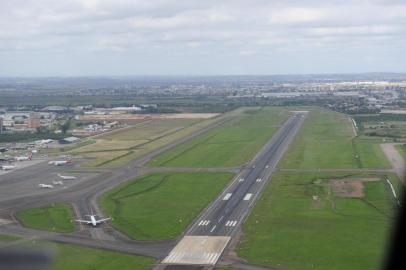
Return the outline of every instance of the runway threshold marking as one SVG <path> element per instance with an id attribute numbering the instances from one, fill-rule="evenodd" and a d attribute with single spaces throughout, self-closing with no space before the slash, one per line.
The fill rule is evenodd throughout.
<path id="1" fill-rule="evenodd" d="M 251 199 L 249 198 L 251 198 L 253 194 L 251 193 L 247 193 L 243 199 L 243 200 L 247 201 Z"/>
<path id="2" fill-rule="evenodd" d="M 237 226 L 235 225 L 239 222 L 237 221 L 227 221 L 226 225 L 224 226 L 228 227 L 232 227 Z"/>
<path id="3" fill-rule="evenodd" d="M 168 255 L 162 262 L 164 264 L 175 264 L 198 265 L 215 265 L 217 262 L 228 243 L 231 237 L 221 236 L 185 236 L 172 250 Z"/>
<path id="4" fill-rule="evenodd" d="M 199 226 L 206 226 L 210 224 L 210 220 L 201 220 L 198 225 Z"/>
<path id="5" fill-rule="evenodd" d="M 223 198 L 223 200 L 229 200 L 229 199 L 232 195 L 232 193 L 227 193 Z"/>

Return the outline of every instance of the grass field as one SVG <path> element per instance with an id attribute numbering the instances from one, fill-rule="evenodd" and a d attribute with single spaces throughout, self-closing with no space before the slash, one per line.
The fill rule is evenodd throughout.
<path id="1" fill-rule="evenodd" d="M 233 166 L 239 165 L 249 160 L 274 133 L 282 122 L 287 118 L 288 114 L 286 109 L 279 107 L 266 107 L 262 108 L 256 108 L 250 109 L 233 121 L 228 123 L 221 127 L 210 131 L 167 152 L 153 160 L 149 164 L 149 166 L 190 167 L 210 167 Z"/>
<path id="2" fill-rule="evenodd" d="M 352 123 L 347 116 L 343 114 L 322 109 L 311 109 L 305 122 L 279 167 L 284 168 L 308 169 L 329 168 L 387 168 L 390 166 L 379 146 L 380 140 L 363 137 L 356 137 L 353 130 Z"/>
<path id="3" fill-rule="evenodd" d="M 121 159 L 122 158 L 132 153 L 130 152 L 132 151 L 120 150 L 122 151 L 118 151 L 98 152 L 88 153 L 84 155 L 88 158 L 92 158 L 90 160 L 86 161 L 80 165 L 87 167 L 97 167 L 102 166 L 105 164 L 109 164 L 115 160 Z"/>
<path id="4" fill-rule="evenodd" d="M 311 109 L 305 122 L 291 146 L 280 167 L 285 168 L 356 168 L 357 166 L 353 152 L 351 140 L 354 135 L 352 127 L 352 124 L 346 116 L 342 114 L 329 111 L 322 109 Z"/>
<path id="5" fill-rule="evenodd" d="M 151 174 L 123 184 L 115 188 L 101 197 L 101 205 L 106 211 L 108 215 L 113 217 L 113 225 L 118 229 L 133 238 L 139 240 L 154 240 L 167 239 L 175 237 L 182 233 L 191 222 L 216 195 L 222 190 L 232 177 L 231 173 L 161 173 L 157 174 Z"/>
<path id="6" fill-rule="evenodd" d="M 69 153 L 92 158 L 92 160 L 83 164 L 83 166 L 92 167 L 97 167 L 105 165 L 112 165 L 109 163 L 114 161 L 113 165 L 121 165 L 130 160 L 129 157 L 133 158 L 137 156 L 138 153 L 143 153 L 143 149 L 148 151 L 154 146 L 154 142 L 161 140 L 161 139 L 181 132 L 182 130 L 190 128 L 198 123 L 201 120 L 191 119 L 168 119 L 166 120 L 159 119 L 155 120 L 150 120 L 139 123 L 124 129 L 122 129 L 100 136 L 91 140 L 91 143 L 82 144 L 82 146 L 71 148 Z"/>
<path id="7" fill-rule="evenodd" d="M 52 257 L 51 270 L 68 270 L 72 269 L 79 270 L 92 270 L 96 269 L 105 270 L 114 270 L 118 269 L 123 270 L 149 270 L 155 262 L 155 260 L 151 258 L 131 255 L 116 252 L 90 248 L 67 244 L 61 244 L 46 242 L 27 240 L 18 244 L 18 246 L 37 250 L 43 250 L 47 252 L 51 251 Z M 21 239 L 21 238 L 0 235 L 0 242 L 5 241 L 9 242 Z M 12 247 L 15 247 L 14 242 Z"/>
<path id="8" fill-rule="evenodd" d="M 300 174 L 291 174 L 279 173 L 273 177 L 272 181 L 267 187 L 244 226 L 244 235 L 237 249 L 238 254 L 252 263 L 274 267 L 278 269 L 300 270 L 315 269 L 326 270 L 357 269 L 380 269 L 385 252 L 388 238 L 397 207 L 392 197 L 388 186 L 381 175 L 377 177 L 378 181 L 363 182 L 363 196 L 358 197 L 352 196 L 347 197 L 336 194 L 332 187 L 332 180 L 345 177 L 345 175 L 319 174 L 304 173 Z M 372 177 L 372 175 L 346 175 L 347 177 Z"/>
<path id="9" fill-rule="evenodd" d="M 68 270 L 72 269 L 79 270 L 91 270 L 95 269 L 106 270 L 114 270 L 118 269 L 123 270 L 149 270 L 155 262 L 155 260 L 151 258 L 131 255 L 120 253 L 96 249 L 81 247 L 73 245 L 57 244 L 52 244 L 56 251 L 56 258 L 52 269 L 57 270 Z"/>
<path id="10" fill-rule="evenodd" d="M 0 241 L 3 241 L 8 242 L 18 240 L 19 238 L 17 237 L 5 235 L 0 235 Z"/>
<path id="11" fill-rule="evenodd" d="M 391 168 L 390 164 L 384 153 L 383 153 L 381 149 L 380 144 L 384 143 L 382 139 L 375 137 L 360 136 L 353 140 L 354 151 L 358 157 L 359 157 L 357 161 L 360 168 Z"/>
<path id="12" fill-rule="evenodd" d="M 101 136 L 91 140 L 92 141 L 82 146 L 71 149 L 69 153 L 92 158 L 92 160 L 83 164 L 83 166 L 92 167 L 106 166 L 105 167 L 119 166 L 174 141 L 190 134 L 213 123 L 222 117 L 239 115 L 244 110 L 238 109 L 221 116 L 210 119 L 203 120 L 197 119 L 158 119 L 146 121 L 135 125 L 131 127 Z"/>
<path id="13" fill-rule="evenodd" d="M 73 217 L 71 206 L 69 204 L 61 203 L 56 204 L 50 205 L 38 208 L 33 208 L 19 211 L 16 215 L 18 219 L 24 226 L 41 230 L 55 231 L 58 232 L 74 232 L 75 226 L 72 221 Z"/>

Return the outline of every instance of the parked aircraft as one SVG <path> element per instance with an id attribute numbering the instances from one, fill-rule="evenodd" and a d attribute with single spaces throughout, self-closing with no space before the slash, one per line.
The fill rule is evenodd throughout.
<path id="1" fill-rule="evenodd" d="M 63 185 L 63 182 L 61 181 L 52 181 L 52 184 L 55 185 Z"/>
<path id="2" fill-rule="evenodd" d="M 53 189 L 53 185 L 47 184 L 39 184 L 39 187 L 42 188 L 46 188 Z"/>
<path id="3" fill-rule="evenodd" d="M 77 178 L 74 176 L 66 176 L 59 174 L 57 174 L 58 176 L 64 180 L 73 180 Z"/>
<path id="4" fill-rule="evenodd" d="M 91 218 L 89 219 L 91 220 L 75 220 L 78 222 L 82 223 L 86 223 L 87 225 L 91 225 L 95 227 L 96 226 L 99 224 L 111 219 L 112 218 L 108 218 L 97 220 L 96 219 L 96 215 L 85 215 Z"/>
<path id="5" fill-rule="evenodd" d="M 51 165 L 60 166 L 72 163 L 72 160 L 68 159 L 70 160 L 61 160 L 49 161 L 48 164 Z"/>
<path id="6" fill-rule="evenodd" d="M 31 153 L 27 156 L 17 156 L 13 159 L 16 161 L 23 161 L 32 160 L 32 155 Z"/>

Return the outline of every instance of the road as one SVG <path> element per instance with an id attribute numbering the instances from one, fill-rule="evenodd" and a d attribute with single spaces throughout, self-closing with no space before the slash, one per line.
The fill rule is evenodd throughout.
<path id="1" fill-rule="evenodd" d="M 208 206 L 205 210 L 194 222 L 181 240 L 163 261 L 163 264 L 180 264 L 215 265 L 231 238 L 236 234 L 246 218 L 254 203 L 269 180 L 277 165 L 303 123 L 305 117 L 305 113 L 296 113 L 288 119 L 252 160 L 247 167 L 240 172 L 229 185 L 212 204 Z"/>

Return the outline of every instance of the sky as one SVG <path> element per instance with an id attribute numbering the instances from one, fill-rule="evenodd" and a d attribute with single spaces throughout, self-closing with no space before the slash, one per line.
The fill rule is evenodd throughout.
<path id="1" fill-rule="evenodd" d="M 286 0 L 282 1 L 264 0 L 69 0 L 0 0 L 0 76 L 100 76 L 163 75 L 218 75 L 346 73 L 381 72 L 406 72 L 406 0 L 335 0 Z"/>

